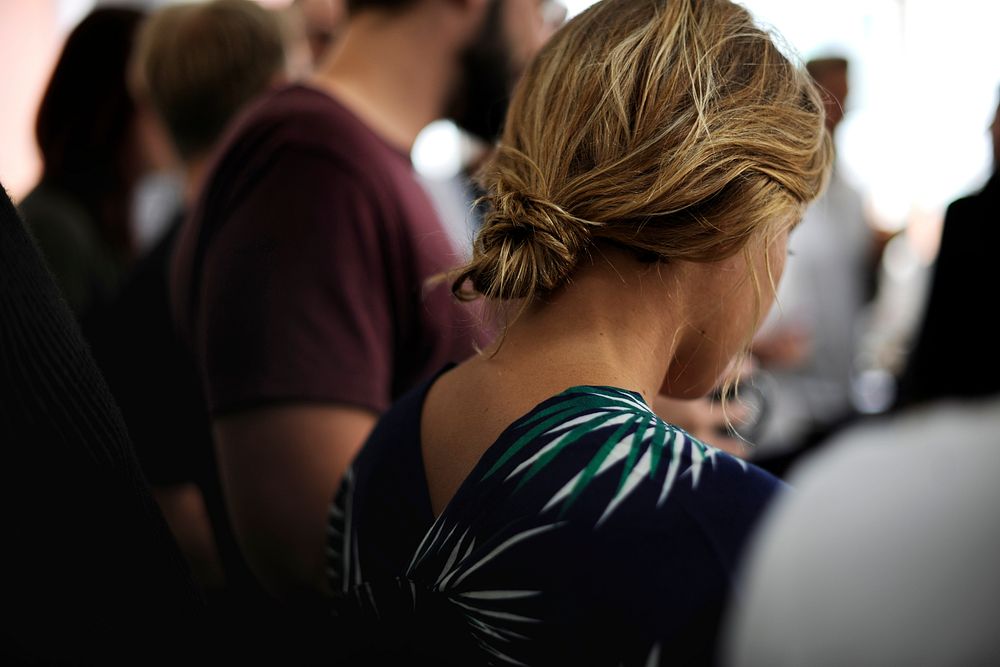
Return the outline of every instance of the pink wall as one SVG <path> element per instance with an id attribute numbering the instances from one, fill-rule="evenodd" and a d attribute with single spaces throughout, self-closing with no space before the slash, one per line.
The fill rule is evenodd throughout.
<path id="1" fill-rule="evenodd" d="M 0 100 L 0 180 L 16 200 L 25 195 L 38 177 L 39 163 L 34 138 L 34 120 L 38 104 L 61 44 L 61 36 L 57 20 L 55 0 L 0 0 L 0 85 L 3 91 Z"/>

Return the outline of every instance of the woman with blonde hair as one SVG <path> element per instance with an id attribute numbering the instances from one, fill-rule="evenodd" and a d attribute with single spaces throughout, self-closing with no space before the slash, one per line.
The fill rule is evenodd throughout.
<path id="1" fill-rule="evenodd" d="M 658 394 L 688 399 L 709 393 L 747 344 L 768 307 L 782 270 L 788 233 L 823 187 L 832 155 L 820 100 L 805 72 L 788 61 L 742 7 L 725 0 L 604 0 L 560 29 L 531 65 L 516 90 L 498 152 L 482 176 L 488 209 L 470 261 L 452 276 L 454 293 L 461 299 L 486 298 L 507 320 L 496 344 L 405 396 L 381 421 L 353 466 L 331 511 L 330 582 L 366 651 L 410 654 L 463 664 L 700 664 L 712 661 L 716 630 L 745 538 L 780 484 L 765 472 L 721 452 L 660 419 L 649 407 Z"/>

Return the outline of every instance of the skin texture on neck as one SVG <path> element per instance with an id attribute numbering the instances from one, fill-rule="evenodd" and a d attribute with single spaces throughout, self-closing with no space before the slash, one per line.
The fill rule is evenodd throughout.
<path id="1" fill-rule="evenodd" d="M 409 152 L 419 132 L 428 124 L 444 115 L 459 73 L 459 55 L 483 17 L 483 1 L 474 0 L 464 3 L 450 3 L 428 0 L 399 13 L 388 13 L 374 10 L 361 13 L 349 21 L 335 52 L 317 72 L 311 83 L 332 94 L 388 142 L 402 151 Z"/>
<path id="2" fill-rule="evenodd" d="M 649 404 L 662 391 L 682 399 L 706 394 L 750 333 L 753 317 L 752 287 L 746 279 L 747 267 L 742 255 L 711 263 L 648 264 L 635 259 L 629 252 L 601 246 L 575 271 L 569 284 L 525 310 L 510 324 L 501 342 L 442 376 L 431 388 L 424 405 L 421 436 L 428 486 L 435 512 L 440 512 L 479 459 L 506 427 L 544 400 L 574 385 L 610 385 L 638 392 Z"/>
<path id="3" fill-rule="evenodd" d="M 680 341 L 675 334 L 682 327 L 684 291 L 668 289 L 676 280 L 674 268 L 640 263 L 620 251 L 604 249 L 574 273 L 572 282 L 555 294 L 526 309 L 509 324 L 502 341 L 469 363 L 499 380 L 508 375 L 533 378 L 542 393 L 556 393 L 570 386 L 583 384 L 615 386 L 636 391 L 648 401 L 657 393 Z"/>

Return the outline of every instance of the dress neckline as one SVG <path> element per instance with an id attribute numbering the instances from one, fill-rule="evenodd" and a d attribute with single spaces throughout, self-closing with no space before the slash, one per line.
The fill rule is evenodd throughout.
<path id="1" fill-rule="evenodd" d="M 480 456 L 439 514 L 434 512 L 427 480 L 427 470 L 423 454 L 422 426 L 424 405 L 431 389 L 440 377 L 458 365 L 450 362 L 439 371 L 424 386 L 418 406 L 416 446 L 421 469 L 421 487 L 426 513 L 433 522 L 439 520 L 460 497 L 474 485 L 484 481 L 494 469 L 508 451 L 503 445 L 508 441 L 513 445 L 513 434 L 538 414 L 574 395 L 583 396 L 587 395 L 604 398 L 621 403 L 624 398 L 631 399 L 631 404 L 637 413 L 641 412 L 656 415 L 639 392 L 607 385 L 574 385 L 542 400 L 526 412 L 506 426 Z"/>

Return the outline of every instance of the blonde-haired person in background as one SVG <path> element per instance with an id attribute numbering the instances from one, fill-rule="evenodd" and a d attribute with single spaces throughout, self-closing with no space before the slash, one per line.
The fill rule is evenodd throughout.
<path id="1" fill-rule="evenodd" d="M 207 590 L 214 616 L 238 629 L 240 641 L 223 641 L 229 660 L 238 660 L 235 650 L 246 650 L 245 656 L 260 659 L 261 639 L 290 644 L 268 612 L 271 607 L 249 573 L 224 515 L 208 415 L 194 358 L 177 337 L 171 317 L 168 283 L 169 264 L 185 212 L 178 210 L 164 236 L 140 262 L 111 308 L 86 323 L 94 354 L 120 406 L 146 477 L 200 584 Z M 284 36 L 278 15 L 249 0 L 217 0 L 168 6 L 153 13 L 141 27 L 131 66 L 133 91 L 139 107 L 162 126 L 185 176 L 184 208 L 190 210 L 196 202 L 215 148 L 230 122 L 261 95 L 287 78 Z M 248 631 L 254 621 L 267 626 L 267 632 Z M 296 660 L 282 645 L 282 659 Z"/>
<path id="2" fill-rule="evenodd" d="M 768 307 L 781 272 L 788 232 L 823 187 L 832 155 L 820 99 L 805 73 L 786 59 L 742 7 L 727 1 L 604 0 L 565 25 L 541 52 L 517 87 L 499 149 L 483 176 L 489 206 L 470 261 L 453 275 L 455 294 L 464 299 L 482 296 L 508 314 L 504 335 L 494 346 L 409 393 L 385 415 L 353 465 L 331 510 L 330 577 L 368 660 L 374 652 L 420 654 L 440 664 L 703 664 L 711 662 L 719 618 L 745 538 L 781 483 L 770 475 L 698 441 L 655 415 L 648 405 L 660 392 L 682 399 L 705 395 L 746 345 Z"/>
<path id="3" fill-rule="evenodd" d="M 251 101 L 269 89 L 287 80 L 286 55 L 280 18 L 250 0 L 215 0 L 206 3 L 177 5 L 163 8 L 150 16 L 140 33 L 133 65 L 133 88 L 141 102 L 151 107 L 164 125 L 186 172 L 185 204 L 189 207 L 195 204 L 212 150 L 228 124 Z"/>

